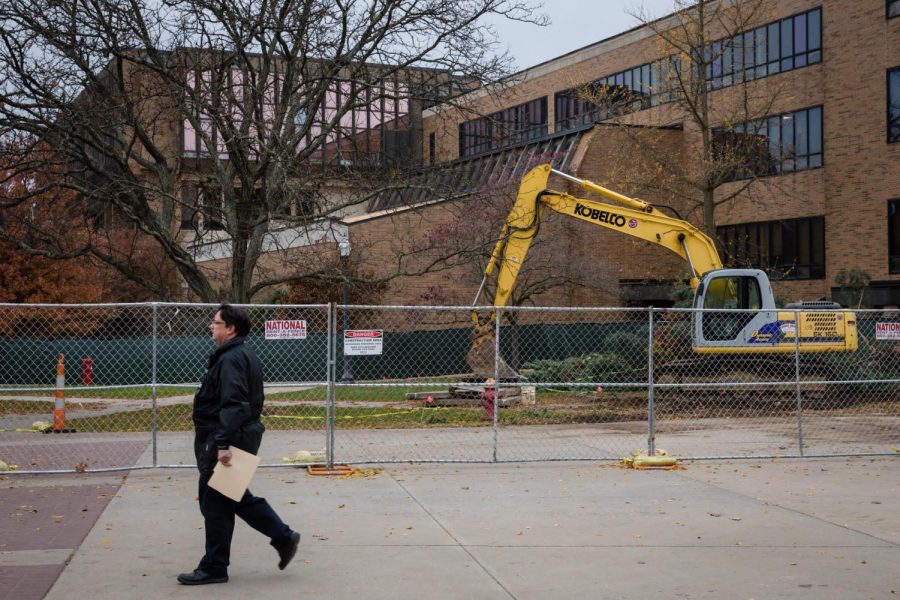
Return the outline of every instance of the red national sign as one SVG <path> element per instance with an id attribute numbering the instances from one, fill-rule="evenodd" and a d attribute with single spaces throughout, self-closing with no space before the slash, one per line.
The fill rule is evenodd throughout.
<path id="1" fill-rule="evenodd" d="M 307 335 L 307 324 L 305 320 L 267 320 L 265 323 L 265 339 L 305 339 Z"/>
<path id="2" fill-rule="evenodd" d="M 877 322 L 875 328 L 877 340 L 900 340 L 900 323 L 892 322 Z"/>

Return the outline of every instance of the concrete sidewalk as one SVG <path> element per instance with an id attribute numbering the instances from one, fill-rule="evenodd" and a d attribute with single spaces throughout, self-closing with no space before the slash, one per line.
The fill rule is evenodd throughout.
<path id="1" fill-rule="evenodd" d="M 264 539 L 241 522 L 236 530 L 229 583 L 208 589 L 177 585 L 175 575 L 193 569 L 202 552 L 202 521 L 196 506 L 196 475 L 192 469 L 132 472 L 56 581 L 46 598 L 187 598 L 214 595 L 218 598 L 297 597 L 336 600 L 400 599 L 693 598 L 896 598 L 900 593 L 900 510 L 900 460 L 892 458 L 862 459 L 696 462 L 676 471 L 631 471 L 606 463 L 538 463 L 486 465 L 399 465 L 343 478 L 313 477 L 298 469 L 263 469 L 253 485 L 303 537 L 299 555 L 286 571 L 277 571 L 275 553 Z"/>

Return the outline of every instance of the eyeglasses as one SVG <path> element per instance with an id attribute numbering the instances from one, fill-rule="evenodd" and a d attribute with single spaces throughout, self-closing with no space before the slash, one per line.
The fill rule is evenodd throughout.
<path id="1" fill-rule="evenodd" d="M 225 325 L 225 322 L 223 321 L 214 319 L 212 322 L 212 324 L 221 325 Z"/>

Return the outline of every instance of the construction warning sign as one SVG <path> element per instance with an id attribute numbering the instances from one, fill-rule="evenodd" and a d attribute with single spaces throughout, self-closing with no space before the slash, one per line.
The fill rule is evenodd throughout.
<path id="1" fill-rule="evenodd" d="M 900 323 L 888 322 L 877 322 L 875 331 L 877 340 L 900 340 Z"/>
<path id="2" fill-rule="evenodd" d="M 267 320 L 265 323 L 265 340 L 292 339 L 305 339 L 307 336 L 307 322 L 304 320 Z"/>
<path id="3" fill-rule="evenodd" d="M 344 355 L 378 355 L 382 354 L 383 346 L 383 330 L 346 330 L 344 333 Z"/>

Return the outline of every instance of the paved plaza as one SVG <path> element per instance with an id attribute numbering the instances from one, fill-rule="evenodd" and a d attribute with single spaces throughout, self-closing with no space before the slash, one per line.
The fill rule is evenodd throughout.
<path id="1" fill-rule="evenodd" d="M 196 477 L 193 469 L 157 469 L 118 474 L 7 476 L 0 482 L 6 521 L 0 558 L 0 598 L 165 598 L 185 598 L 213 592 L 221 599 L 271 596 L 337 600 L 385 599 L 706 598 L 895 598 L 900 592 L 900 510 L 900 462 L 894 457 L 686 462 L 676 471 L 633 471 L 609 462 L 545 462 L 495 465 L 411 464 L 364 467 L 350 478 L 315 477 L 298 468 L 262 469 L 255 478 L 253 491 L 266 497 L 303 537 L 298 557 L 285 572 L 277 571 L 275 553 L 260 536 L 241 523 L 237 526 L 229 583 L 204 591 L 176 584 L 175 575 L 193 568 L 202 551 L 202 521 L 196 506 Z M 20 526 L 13 540 L 10 522 Z"/>

